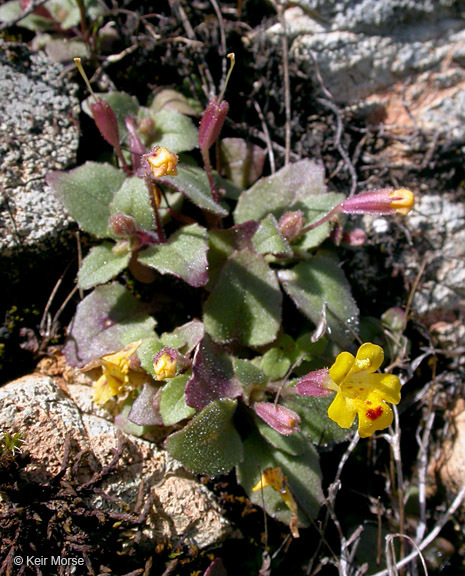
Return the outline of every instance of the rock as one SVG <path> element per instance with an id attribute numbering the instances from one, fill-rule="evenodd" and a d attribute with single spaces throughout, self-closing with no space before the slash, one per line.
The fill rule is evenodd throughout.
<path id="1" fill-rule="evenodd" d="M 65 80 L 62 65 L 53 63 L 41 52 L 31 53 L 25 45 L 0 42 L 0 188 L 2 192 L 0 211 L 0 257 L 8 258 L 20 251 L 39 253 L 44 257 L 61 244 L 60 236 L 69 226 L 70 221 L 63 208 L 47 186 L 44 179 L 48 171 L 68 168 L 75 163 L 79 136 L 78 116 L 79 104 L 74 94 L 76 89 Z"/>
<path id="2" fill-rule="evenodd" d="M 320 79 L 340 106 L 351 107 L 374 123 L 382 122 L 390 128 L 394 125 L 404 133 L 422 129 L 444 135 L 458 143 L 465 142 L 465 84 L 464 55 L 465 23 L 461 17 L 464 1 L 444 0 L 387 0 L 382 2 L 343 0 L 296 0 L 293 6 L 285 11 L 286 28 L 290 45 L 290 55 L 301 69 L 311 75 L 315 87 L 321 94 Z M 278 23 L 268 30 L 268 36 L 278 42 L 283 29 Z"/>
<path id="3" fill-rule="evenodd" d="M 461 398 L 457 403 L 452 413 L 453 421 L 453 433 L 442 447 L 440 460 L 436 467 L 439 472 L 441 482 L 451 497 L 456 496 L 459 491 L 463 488 L 465 475 L 465 403 Z M 465 507 L 464 502 L 461 506 Z"/>
<path id="4" fill-rule="evenodd" d="M 0 388 L 0 429 L 8 433 L 22 432 L 24 439 L 23 452 L 29 462 L 19 472 L 27 482 L 50 482 L 60 471 L 65 460 L 65 451 L 69 449 L 69 465 L 66 470 L 65 479 L 73 475 L 73 480 L 86 483 L 107 467 L 116 455 L 120 454 L 113 472 L 98 482 L 99 491 L 92 495 L 90 505 L 97 509 L 123 513 L 135 510 L 142 494 L 144 503 L 153 500 L 141 530 L 143 541 L 152 545 L 165 539 L 174 545 L 181 545 L 187 541 L 201 549 L 220 542 L 230 533 L 230 525 L 223 517 L 213 495 L 165 451 L 142 439 L 125 435 L 110 422 L 98 416 L 82 413 L 73 400 L 58 387 L 58 378 L 33 373 Z M 79 396 L 86 405 L 84 384 L 77 384 Z M 72 465 L 81 454 L 81 465 L 77 468 Z M 87 387 L 87 397 L 91 396 L 91 388 Z M 74 383 L 68 382 L 67 387 L 72 388 Z M 82 459 L 82 454 L 87 454 L 86 459 Z"/>

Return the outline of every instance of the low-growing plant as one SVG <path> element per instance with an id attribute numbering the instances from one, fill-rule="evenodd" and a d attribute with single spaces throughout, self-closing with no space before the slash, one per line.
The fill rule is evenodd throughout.
<path id="1" fill-rule="evenodd" d="M 252 501 L 289 526 L 294 535 L 315 518 L 323 499 L 322 478 L 317 447 L 341 442 L 354 433 L 354 420 L 358 415 L 358 433 L 363 438 L 390 426 L 394 415 L 389 405 L 400 402 L 400 381 L 396 375 L 378 373 L 385 355 L 380 345 L 360 341 L 360 313 L 338 258 L 338 246 L 343 240 L 359 244 L 364 234 L 345 230 L 346 214 L 407 214 L 414 202 L 409 190 L 390 188 L 364 192 L 349 198 L 326 189 L 324 168 L 308 158 L 286 165 L 272 175 L 262 175 L 267 152 L 256 145 L 239 138 L 218 139 L 230 105 L 222 96 L 210 100 L 197 127 L 198 106 L 174 89 L 161 90 L 147 107 L 126 93 L 91 94 L 82 104 L 114 151 L 114 162 L 88 162 L 68 172 L 51 172 L 46 181 L 83 231 L 102 241 L 91 248 L 78 271 L 79 289 L 92 291 L 79 303 L 64 350 L 68 364 L 95 374 L 94 401 L 112 412 L 119 427 L 141 436 L 163 438 L 166 449 L 190 471 L 215 477 L 235 469 L 238 481 Z M 189 300 L 171 302 L 169 284 L 175 294 L 189 294 Z M 164 319 L 164 331 L 158 331 L 155 307 Z M 372 338 L 382 343 L 382 324 Z M 179 292 L 180 282 L 190 286 L 190 292 Z M 356 342 L 361 343 L 355 356 L 344 349 L 357 349 Z M 164 275 L 163 295 L 158 288 Z"/>

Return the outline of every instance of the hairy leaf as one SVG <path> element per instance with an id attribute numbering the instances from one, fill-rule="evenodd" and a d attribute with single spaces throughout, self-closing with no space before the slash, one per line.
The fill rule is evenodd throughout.
<path id="1" fill-rule="evenodd" d="M 127 344 L 138 339 L 151 336 L 156 322 L 145 311 L 143 306 L 121 285 L 117 283 L 98 287 L 79 303 L 64 349 L 64 353 L 69 364 L 73 366 L 82 367 L 90 362 L 103 356 L 120 350 Z"/>
<path id="2" fill-rule="evenodd" d="M 83 230 L 99 238 L 108 237 L 107 229 L 110 212 L 109 205 L 115 194 L 122 184 L 125 178 L 123 172 L 108 164 L 92 162 L 87 162 L 81 166 L 68 172 L 52 172 L 47 175 L 46 180 L 69 213 L 78 223 Z"/>
<path id="3" fill-rule="evenodd" d="M 196 413 L 196 410 L 186 404 L 185 393 L 186 384 L 188 379 L 188 375 L 179 375 L 170 380 L 161 390 L 160 411 L 164 425 L 168 426 L 173 425 L 185 419 L 190 418 Z"/>
<path id="4" fill-rule="evenodd" d="M 143 179 L 138 177 L 131 177 L 125 179 L 122 185 L 115 195 L 110 205 L 110 213 L 115 214 L 121 212 L 134 218 L 136 223 L 141 230 L 155 230 L 154 214 L 149 197 L 149 192 Z"/>
<path id="5" fill-rule="evenodd" d="M 322 313 L 325 314 L 327 326 L 326 330 L 329 338 L 342 346 L 346 346 L 352 342 L 358 329 L 359 313 L 358 308 L 351 294 L 350 286 L 343 272 L 332 257 L 316 256 L 306 261 L 300 263 L 291 270 L 282 270 L 277 274 L 284 289 L 296 304 L 297 308 L 317 325 L 320 321 Z"/>
<path id="6" fill-rule="evenodd" d="M 83 261 L 78 273 L 78 284 L 81 289 L 88 289 L 100 284 L 103 284 L 117 276 L 120 272 L 126 268 L 129 262 L 131 255 L 130 253 L 120 254 L 114 254 L 112 250 L 114 244 L 105 241 L 103 244 L 93 247 Z"/>
<path id="7" fill-rule="evenodd" d="M 222 216 L 228 216 L 228 211 L 213 200 L 211 193 L 210 186 L 205 171 L 195 166 L 177 165 L 178 172 L 177 176 L 166 176 L 158 178 L 157 182 L 167 185 L 180 192 L 194 204 L 203 210 Z"/>
<path id="8" fill-rule="evenodd" d="M 162 274 L 171 274 L 182 279 L 190 285 L 194 287 L 204 286 L 208 280 L 208 264 L 207 260 L 208 242 L 207 230 L 197 224 L 192 224 L 182 228 L 173 235 L 166 244 L 152 246 L 140 252 L 139 262 L 155 269 Z"/>
<path id="9" fill-rule="evenodd" d="M 216 344 L 206 335 L 195 353 L 192 370 L 193 374 L 186 386 L 186 403 L 200 411 L 214 400 L 221 398 L 235 398 L 241 395 L 243 389 L 235 376 L 232 359 L 221 347 Z"/>
<path id="10" fill-rule="evenodd" d="M 221 399 L 213 402 L 192 419 L 183 429 L 170 436 L 166 442 L 166 447 L 169 453 L 183 464 L 191 472 L 213 476 L 227 473 L 242 460 L 243 452 L 241 439 L 233 424 L 233 418 L 238 401 L 227 399 Z"/>
<path id="11" fill-rule="evenodd" d="M 236 340 L 245 345 L 254 346 L 259 346 L 270 343 L 275 339 L 281 323 L 281 308 L 282 296 L 275 274 L 270 268 L 262 256 L 255 253 L 249 249 L 244 249 L 234 253 L 228 260 L 222 271 L 218 282 L 211 293 L 205 305 L 204 312 L 204 323 L 207 331 L 215 341 L 222 343 Z"/>
<path id="12" fill-rule="evenodd" d="M 277 491 L 269 487 L 253 493 L 252 488 L 260 481 L 261 475 L 267 468 L 280 467 L 287 479 L 290 491 L 299 505 L 299 525 L 306 526 L 317 517 L 320 506 L 323 501 L 323 494 L 321 484 L 322 477 L 317 452 L 310 443 L 302 443 L 303 451 L 296 455 L 281 451 L 271 445 L 256 432 L 244 442 L 244 459 L 236 468 L 238 482 L 244 489 L 253 503 L 264 508 L 269 515 L 287 524 L 291 522 L 292 514 Z"/>

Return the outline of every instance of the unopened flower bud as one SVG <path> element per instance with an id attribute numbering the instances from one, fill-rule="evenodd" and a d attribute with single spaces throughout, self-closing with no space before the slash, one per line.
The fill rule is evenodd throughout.
<path id="1" fill-rule="evenodd" d="M 366 233 L 360 228 L 355 228 L 344 232 L 342 236 L 342 242 L 350 246 L 360 246 L 364 245 L 367 239 Z"/>
<path id="2" fill-rule="evenodd" d="M 405 215 L 414 207 L 414 195 L 410 190 L 404 189 L 393 190 L 392 188 L 387 188 L 370 191 L 360 193 L 342 202 L 338 207 L 339 212 L 350 214 L 366 214 L 387 215 L 397 213 Z"/>
<path id="3" fill-rule="evenodd" d="M 298 431 L 301 419 L 297 413 L 281 405 L 268 402 L 259 402 L 252 405 L 257 415 L 261 418 L 272 428 L 282 435 L 291 435 L 294 431 Z"/>
<path id="4" fill-rule="evenodd" d="M 155 146 L 149 153 L 144 155 L 143 157 L 148 163 L 150 167 L 151 173 L 154 178 L 158 178 L 166 175 L 171 176 L 177 175 L 177 170 L 178 156 L 164 147 L 159 146 Z"/>
<path id="5" fill-rule="evenodd" d="M 329 371 L 328 369 L 319 369 L 311 372 L 301 378 L 295 387 L 297 394 L 304 396 L 322 397 L 327 396 L 332 393 L 332 389 L 327 387 L 330 382 Z"/>
<path id="6" fill-rule="evenodd" d="M 161 381 L 167 378 L 173 378 L 176 374 L 176 372 L 178 353 L 176 349 L 165 347 L 156 355 L 154 359 L 153 366 L 157 381 Z"/>
<path id="7" fill-rule="evenodd" d="M 280 219 L 278 224 L 279 230 L 282 236 L 291 243 L 299 237 L 302 229 L 305 223 L 305 219 L 301 210 L 286 212 Z"/>
<path id="8" fill-rule="evenodd" d="M 208 103 L 200 122 L 199 129 L 199 146 L 201 150 L 208 150 L 216 141 L 220 133 L 229 109 L 229 105 L 227 101 L 223 100 L 218 103 L 216 99 L 212 99 Z"/>
<path id="9" fill-rule="evenodd" d="M 402 332 L 405 330 L 407 323 L 407 316 L 405 312 L 402 308 L 396 306 L 390 308 L 383 313 L 381 317 L 382 323 L 393 332 Z"/>
<path id="10" fill-rule="evenodd" d="M 117 238 L 130 238 L 134 236 L 137 232 L 137 227 L 136 222 L 134 218 L 122 212 L 118 212 L 110 216 L 109 221 L 109 226 L 112 234 Z"/>

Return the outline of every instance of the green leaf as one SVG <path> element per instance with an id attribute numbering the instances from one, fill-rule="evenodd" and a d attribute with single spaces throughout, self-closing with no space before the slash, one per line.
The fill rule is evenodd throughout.
<path id="1" fill-rule="evenodd" d="M 186 405 L 184 392 L 188 377 L 187 375 L 181 375 L 173 378 L 161 389 L 160 412 L 165 426 L 171 426 L 185 419 L 190 418 L 196 413 L 196 409 Z"/>
<path id="2" fill-rule="evenodd" d="M 243 454 L 242 442 L 233 424 L 233 417 L 236 409 L 237 401 L 229 399 L 221 399 L 213 402 L 192 419 L 182 430 L 171 435 L 166 442 L 166 447 L 169 453 L 183 464 L 191 472 L 213 476 L 227 473 L 234 466 L 242 460 Z"/>
<path id="3" fill-rule="evenodd" d="M 121 141 L 127 133 L 125 122 L 126 115 L 137 116 L 140 106 L 136 98 L 124 92 L 118 92 L 101 93 L 96 93 L 96 96 L 110 105 L 117 119 L 118 127 Z M 90 103 L 94 102 L 94 96 L 90 96 L 82 102 L 82 108 L 84 112 L 92 118 L 93 118 L 89 105 Z"/>
<path id="4" fill-rule="evenodd" d="M 218 282 L 211 293 L 204 307 L 204 322 L 206 330 L 215 341 L 222 343 L 236 340 L 245 345 L 254 347 L 270 343 L 275 339 L 281 324 L 281 310 L 282 296 L 275 274 L 270 268 L 262 256 L 255 253 L 249 249 L 244 249 L 234 253 L 228 260 L 223 269 Z"/>
<path id="5" fill-rule="evenodd" d="M 335 396 L 321 397 L 308 397 L 295 395 L 291 397 L 286 397 L 286 406 L 298 413 L 301 418 L 300 426 L 302 435 L 309 441 L 318 446 L 325 446 L 346 441 L 352 437 L 357 425 L 356 423 L 349 429 L 342 429 L 333 421 L 328 418 L 327 411 L 329 406 L 333 400 Z"/>
<path id="6" fill-rule="evenodd" d="M 245 490 L 250 500 L 258 506 L 264 506 L 265 511 L 271 516 L 287 524 L 291 522 L 291 512 L 284 503 L 279 493 L 270 487 L 260 491 L 252 492 L 252 488 L 260 481 L 261 475 L 265 469 L 270 468 L 280 467 L 287 479 L 289 488 L 299 507 L 299 525 L 308 526 L 311 520 L 316 519 L 320 506 L 323 501 L 323 494 L 321 486 L 321 473 L 318 455 L 313 446 L 308 443 L 303 443 L 303 451 L 295 456 L 279 450 L 269 444 L 257 432 L 251 435 L 244 443 L 244 458 L 236 469 L 238 482 Z"/>
<path id="7" fill-rule="evenodd" d="M 195 223 L 182 228 L 173 235 L 166 244 L 152 246 L 140 252 L 139 261 L 143 264 L 156 269 L 162 274 L 171 274 L 182 279 L 194 287 L 204 286 L 208 280 L 208 264 L 207 260 L 208 238 L 206 229 Z"/>
<path id="8" fill-rule="evenodd" d="M 266 373 L 270 380 L 275 381 L 283 378 L 291 367 L 297 365 L 302 355 L 301 351 L 297 347 L 293 339 L 288 334 L 281 334 L 273 347 L 268 350 L 263 356 L 260 365 L 261 369 Z"/>
<path id="9" fill-rule="evenodd" d="M 236 377 L 243 388 L 244 393 L 247 398 L 252 391 L 257 389 L 264 388 L 268 381 L 268 377 L 266 375 L 259 367 L 254 365 L 251 361 L 237 358 L 233 358 L 233 366 Z"/>
<path id="10" fill-rule="evenodd" d="M 68 172 L 52 172 L 47 175 L 46 180 L 58 198 L 84 231 L 90 233 L 99 238 L 104 238 L 108 236 L 107 232 L 108 220 L 110 213 L 109 205 L 115 194 L 122 184 L 125 178 L 124 173 L 108 164 L 92 162 L 87 162 L 83 165 Z"/>
<path id="11" fill-rule="evenodd" d="M 142 340 L 141 344 L 137 350 L 137 354 L 139 358 L 142 367 L 146 372 L 152 376 L 156 376 L 153 367 L 153 362 L 154 358 L 159 351 L 163 348 L 163 344 L 158 339 L 156 336 L 151 336 Z"/>
<path id="12" fill-rule="evenodd" d="M 296 456 L 304 452 L 305 448 L 304 444 L 306 441 L 301 433 L 297 431 L 289 435 L 283 435 L 269 426 L 265 421 L 258 417 L 256 417 L 255 422 L 259 431 L 261 436 L 270 444 L 275 448 L 292 456 Z M 290 405 L 286 402 L 285 407 L 289 409 Z"/>
<path id="13" fill-rule="evenodd" d="M 271 213 L 278 220 L 285 212 L 301 210 L 307 224 L 314 222 L 326 214 L 337 204 L 345 198 L 342 194 L 326 193 L 326 187 L 324 183 L 324 169 L 310 160 L 306 159 L 286 166 L 273 175 L 262 178 L 250 188 L 241 194 L 234 213 L 235 222 L 240 223 L 250 220 L 261 220 Z M 330 224 L 326 223 L 304 234 L 298 245 L 302 251 L 318 246 L 327 237 L 330 231 Z"/>
<path id="14" fill-rule="evenodd" d="M 275 217 L 270 213 L 265 219 L 261 221 L 259 228 L 253 237 L 253 243 L 258 253 L 263 254 L 270 254 L 278 256 L 292 257 L 294 253 L 286 240 L 281 235 L 278 228 L 278 224 Z"/>
<path id="15" fill-rule="evenodd" d="M 125 179 L 122 185 L 116 193 L 110 205 L 110 211 L 112 215 L 118 212 L 122 212 L 125 214 L 134 218 L 138 227 L 144 230 L 155 230 L 154 219 L 154 213 L 151 204 L 147 187 L 143 179 L 138 177 L 131 177 Z"/>
<path id="16" fill-rule="evenodd" d="M 112 250 L 114 244 L 105 241 L 103 244 L 92 248 L 89 253 L 84 259 L 78 273 L 78 284 L 81 289 L 89 289 L 99 284 L 103 284 L 117 276 L 128 265 L 131 255 L 130 253 L 118 254 L 114 254 Z"/>
<path id="17" fill-rule="evenodd" d="M 164 110 L 151 115 L 155 123 L 155 136 L 152 145 L 157 145 L 165 147 L 173 153 L 178 153 L 191 150 L 198 147 L 198 129 L 189 117 L 174 110 Z"/>
<path id="18" fill-rule="evenodd" d="M 294 269 L 277 272 L 279 279 L 284 289 L 292 299 L 299 310 L 317 326 L 321 318 L 322 312 L 326 315 L 328 337 L 342 346 L 352 343 L 358 330 L 359 314 L 358 308 L 351 294 L 350 286 L 342 270 L 332 257 L 316 256 L 307 261 L 299 263 Z"/>
<path id="19" fill-rule="evenodd" d="M 107 354 L 120 350 L 130 342 L 152 336 L 155 324 L 155 320 L 149 316 L 140 302 L 121 285 L 115 282 L 111 284 L 97 287 L 79 303 L 64 349 L 65 356 L 69 364 L 73 366 L 82 367 L 93 360 L 98 359 Z"/>
<path id="20" fill-rule="evenodd" d="M 209 183 L 205 171 L 197 167 L 182 165 L 178 165 L 177 169 L 178 173 L 176 176 L 166 176 L 158 178 L 157 182 L 171 187 L 180 192 L 194 204 L 203 210 L 222 216 L 228 216 L 228 211 L 213 200 Z"/>

